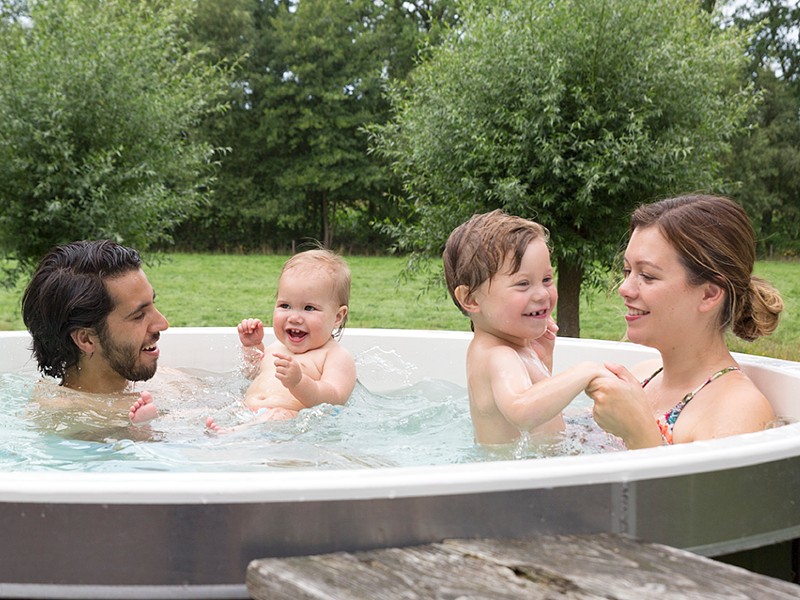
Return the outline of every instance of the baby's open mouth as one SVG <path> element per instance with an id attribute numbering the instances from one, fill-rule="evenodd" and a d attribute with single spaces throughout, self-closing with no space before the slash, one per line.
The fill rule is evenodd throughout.
<path id="1" fill-rule="evenodd" d="M 296 342 L 300 341 L 306 337 L 307 333 L 303 331 L 295 329 L 287 329 L 287 335 L 291 341 Z"/>

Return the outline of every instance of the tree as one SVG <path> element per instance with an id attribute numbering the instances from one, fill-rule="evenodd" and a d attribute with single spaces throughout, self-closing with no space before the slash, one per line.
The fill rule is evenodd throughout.
<path id="1" fill-rule="evenodd" d="M 386 174 L 379 163 L 367 155 L 368 143 L 363 127 L 381 118 L 388 108 L 382 95 L 393 47 L 384 45 L 386 37 L 382 36 L 386 6 L 369 0 L 318 0 L 314 2 L 300 2 L 292 9 L 279 10 L 272 20 L 272 41 L 263 79 L 256 84 L 260 117 L 258 136 L 261 152 L 257 173 L 265 189 L 265 196 L 276 204 L 278 222 L 299 234 L 317 238 L 328 246 L 334 241 L 333 216 L 341 204 L 351 204 L 379 195 L 386 184 Z M 414 46 L 401 49 L 400 56 L 413 55 Z"/>
<path id="2" fill-rule="evenodd" d="M 800 5 L 790 0 L 749 0 L 745 3 L 734 3 L 736 9 L 733 15 L 733 21 L 737 26 L 752 30 L 748 53 L 751 58 L 752 75 L 756 77 L 761 73 L 768 71 L 794 86 L 800 86 L 800 44 L 797 39 L 800 32 Z M 800 91 L 795 87 L 796 93 Z"/>
<path id="3" fill-rule="evenodd" d="M 558 275 L 560 333 L 578 336 L 580 287 L 607 266 L 625 238 L 627 216 L 637 203 L 680 191 L 715 187 L 719 157 L 755 99 L 738 84 L 745 40 L 738 31 L 720 29 L 698 5 L 680 0 L 512 0 L 486 3 L 464 13 L 462 25 L 416 70 L 408 87 L 394 89 L 392 100 L 397 115 L 388 125 L 374 130 L 376 150 L 391 160 L 402 181 L 412 216 L 395 227 L 399 248 L 430 256 L 439 256 L 448 233 L 472 214 L 496 208 L 537 220 L 550 229 Z"/>
<path id="4" fill-rule="evenodd" d="M 750 34 L 748 53 L 750 59 L 744 78 L 753 82 L 764 99 L 751 116 L 748 129 L 735 140 L 732 153 L 726 164 L 726 173 L 736 198 L 742 202 L 753 220 L 758 234 L 761 254 L 772 256 L 777 251 L 792 255 L 800 254 L 800 145 L 800 45 L 797 40 L 800 23 L 800 7 L 785 0 L 752 0 L 733 12 L 732 22 Z"/>
<path id="5" fill-rule="evenodd" d="M 295 240 L 311 237 L 356 248 L 385 248 L 389 241 L 369 223 L 391 216 L 395 207 L 382 197 L 394 184 L 391 172 L 381 158 L 370 154 L 364 126 L 389 119 L 389 105 L 382 92 L 388 78 L 404 78 L 415 64 L 417 50 L 426 40 L 435 45 L 445 23 L 455 22 L 454 0 L 392 0 L 387 2 L 326 0 L 263 2 L 256 0 L 200 0 L 193 35 L 195 42 L 222 52 L 215 56 L 237 63 L 237 81 L 230 93 L 230 110 L 209 120 L 207 130 L 217 144 L 231 149 L 221 162 L 214 200 L 180 230 L 181 243 L 206 242 L 208 247 L 286 248 Z"/>
<path id="6" fill-rule="evenodd" d="M 0 254 L 13 260 L 10 276 L 32 266 L 52 245 L 83 238 L 110 238 L 144 250 L 170 238 L 170 231 L 202 202 L 213 177 L 213 148 L 195 134 L 197 125 L 206 114 L 222 108 L 218 101 L 227 81 L 222 71 L 199 62 L 185 46 L 184 24 L 191 19 L 191 2 L 128 2 L 124 0 L 41 0 L 31 3 L 30 17 L 6 20 L 0 32 Z"/>
<path id="7" fill-rule="evenodd" d="M 772 257 L 777 251 L 789 255 L 797 255 L 800 251 L 800 98 L 791 93 L 791 88 L 771 71 L 767 70 L 758 75 L 758 86 L 764 99 L 751 121 L 752 127 L 734 140 L 732 154 L 726 164 L 725 174 L 730 182 L 732 195 L 743 204 L 752 220 L 758 235 L 760 254 Z"/>
<path id="8" fill-rule="evenodd" d="M 259 182 L 254 175 L 257 171 L 260 148 L 256 134 L 259 124 L 259 111 L 255 109 L 254 80 L 259 82 L 265 68 L 261 53 L 270 38 L 269 20 L 278 9 L 277 3 L 254 0 L 198 0 L 195 17 L 189 31 L 189 41 L 192 47 L 203 49 L 203 57 L 211 64 L 225 63 L 231 67 L 232 80 L 225 97 L 228 110 L 211 114 L 203 123 L 204 137 L 214 145 L 228 149 L 219 163 L 212 198 L 178 228 L 175 235 L 176 243 L 183 248 L 214 250 L 243 246 L 257 246 L 262 239 L 271 242 L 276 238 L 276 229 L 265 222 L 266 212 L 259 201 L 262 196 Z"/>

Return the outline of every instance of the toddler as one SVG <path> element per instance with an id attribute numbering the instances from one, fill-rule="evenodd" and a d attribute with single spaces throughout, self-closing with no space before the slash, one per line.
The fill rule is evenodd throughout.
<path id="1" fill-rule="evenodd" d="M 564 429 L 561 411 L 596 377 L 609 373 L 602 365 L 589 362 L 580 364 L 551 377 L 553 351 L 557 327 L 552 316 L 558 298 L 550 259 L 547 230 L 537 223 L 496 210 L 475 216 L 451 232 L 443 254 L 445 278 L 450 295 L 458 308 L 471 319 L 474 336 L 467 350 L 467 379 L 471 415 L 476 441 L 481 444 L 507 444 L 516 440 L 524 430 L 543 442 Z"/>

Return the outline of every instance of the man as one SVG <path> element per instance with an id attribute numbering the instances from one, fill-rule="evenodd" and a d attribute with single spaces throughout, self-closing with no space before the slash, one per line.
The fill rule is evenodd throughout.
<path id="1" fill-rule="evenodd" d="M 138 252 L 107 240 L 75 242 L 56 247 L 41 260 L 24 293 L 22 301 L 23 320 L 32 337 L 32 350 L 42 373 L 60 380 L 64 392 L 50 398 L 62 406 L 84 402 L 86 393 L 127 399 L 129 419 L 135 423 L 147 422 L 158 414 L 149 392 L 143 392 L 131 405 L 129 391 L 131 382 L 149 380 L 156 373 L 159 350 L 157 344 L 161 332 L 168 328 L 168 322 L 155 306 L 154 291 L 141 267 L 142 261 Z M 66 390 L 72 390 L 82 395 L 69 394 Z"/>

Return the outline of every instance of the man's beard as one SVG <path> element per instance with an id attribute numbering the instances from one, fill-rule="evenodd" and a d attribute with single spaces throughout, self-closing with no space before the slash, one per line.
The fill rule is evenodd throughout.
<path id="1" fill-rule="evenodd" d="M 150 379 L 155 375 L 157 368 L 157 363 L 155 362 L 150 366 L 139 363 L 140 348 L 116 344 L 108 335 L 107 331 L 103 330 L 97 334 L 100 340 L 104 353 L 105 357 L 112 369 L 121 376 L 130 381 L 145 381 Z"/>

